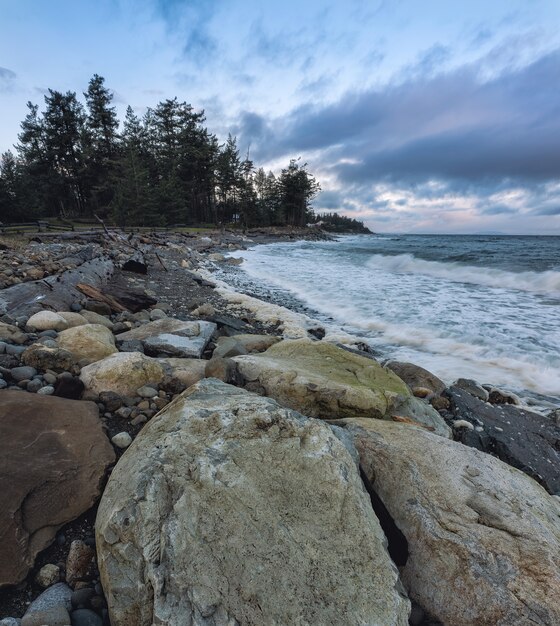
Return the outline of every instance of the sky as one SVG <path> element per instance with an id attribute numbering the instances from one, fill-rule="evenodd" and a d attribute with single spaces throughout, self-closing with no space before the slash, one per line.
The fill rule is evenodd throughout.
<path id="1" fill-rule="evenodd" d="M 249 153 L 254 162 L 278 173 L 292 158 L 300 158 L 321 183 L 322 191 L 314 203 L 315 211 L 336 211 L 362 220 L 376 232 L 560 234 L 560 0 L 187 0 L 0 0 L 0 152 L 13 147 L 29 100 L 42 106 L 46 88 L 83 93 L 94 72 L 105 77 L 122 119 L 127 104 L 141 114 L 165 98 L 176 97 L 206 111 L 208 128 L 224 141 L 229 132 L 237 136 L 241 154 Z"/>

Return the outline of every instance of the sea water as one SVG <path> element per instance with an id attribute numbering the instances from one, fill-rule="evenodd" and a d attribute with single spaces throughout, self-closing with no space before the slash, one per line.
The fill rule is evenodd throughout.
<path id="1" fill-rule="evenodd" d="M 258 286 L 289 302 L 298 302 L 312 310 L 322 321 L 359 336 L 385 358 L 412 362 L 428 369 L 449 383 L 459 377 L 466 377 L 512 390 L 522 395 L 556 403 L 560 397 L 560 237 L 412 235 L 402 236 L 361 235 L 339 237 L 336 241 L 279 243 L 257 246 L 232 255 L 242 256 L 246 290 Z"/>

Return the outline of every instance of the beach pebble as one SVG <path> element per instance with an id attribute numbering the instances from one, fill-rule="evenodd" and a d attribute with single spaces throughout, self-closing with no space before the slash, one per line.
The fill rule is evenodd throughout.
<path id="1" fill-rule="evenodd" d="M 83 383 L 79 378 L 70 376 L 58 379 L 54 392 L 56 396 L 71 399 L 80 399 L 85 387 Z"/>
<path id="2" fill-rule="evenodd" d="M 5 352 L 8 355 L 16 356 L 20 356 L 26 349 L 26 346 L 7 344 L 6 343 Z"/>
<path id="3" fill-rule="evenodd" d="M 162 319 L 168 316 L 166 314 L 162 309 L 157 308 L 152 310 L 151 309 L 150 316 L 151 321 Z"/>
<path id="4" fill-rule="evenodd" d="M 41 331 L 38 335 L 38 337 L 47 337 L 51 338 L 56 339 L 58 335 L 57 331 L 50 329 L 52 330 L 47 330 Z"/>
<path id="5" fill-rule="evenodd" d="M 474 425 L 470 422 L 466 420 L 457 420 L 453 422 L 453 428 L 458 429 L 462 428 L 466 428 L 470 430 L 474 430 Z"/>
<path id="6" fill-rule="evenodd" d="M 20 367 L 16 367 L 10 370 L 10 374 L 13 380 L 17 382 L 25 380 L 29 380 L 33 378 L 37 374 L 37 370 L 35 368 L 28 366 L 22 366 Z"/>
<path id="7" fill-rule="evenodd" d="M 38 379 L 33 379 L 28 382 L 26 386 L 27 391 L 32 393 L 36 393 L 37 392 L 44 386 L 42 380 Z"/>
<path id="8" fill-rule="evenodd" d="M 8 385 L 8 384 L 4 379 L 0 379 L 0 389 L 5 389 Z"/>
<path id="9" fill-rule="evenodd" d="M 123 419 L 127 419 L 131 416 L 132 410 L 130 407 L 121 407 L 114 412 L 116 417 L 122 418 Z"/>
<path id="10" fill-rule="evenodd" d="M 153 398 L 157 396 L 158 396 L 158 391 L 154 388 L 146 385 L 136 390 L 139 397 L 146 398 Z"/>
<path id="11" fill-rule="evenodd" d="M 78 609 L 73 612 L 71 616 L 71 626 L 103 626 L 103 620 L 98 614 L 93 611 L 89 609 Z"/>
<path id="12" fill-rule="evenodd" d="M 46 609 L 34 611 L 34 612 L 30 614 L 26 613 L 21 622 L 21 626 L 71 626 L 71 621 L 68 611 L 63 606 L 57 605 Z"/>
<path id="13" fill-rule="evenodd" d="M 73 585 L 87 576 L 90 565 L 95 555 L 95 551 L 82 540 L 72 540 L 66 562 L 66 580 L 69 585 Z"/>
<path id="14" fill-rule="evenodd" d="M 13 617 L 5 617 L 7 618 L 0 619 L 0 626 L 20 626 L 21 624 L 21 620 Z"/>
<path id="15" fill-rule="evenodd" d="M 112 443 L 119 448 L 124 449 L 128 447 L 132 442 L 132 438 L 128 433 L 123 431 L 117 434 L 111 438 Z"/>
<path id="16" fill-rule="evenodd" d="M 121 408 L 123 404 L 123 398 L 118 394 L 114 392 L 110 391 L 104 391 L 99 394 L 99 401 L 104 404 L 106 410 L 110 412 L 114 412 Z"/>
<path id="17" fill-rule="evenodd" d="M 58 582 L 60 578 L 60 569 L 57 565 L 49 563 L 43 566 L 39 571 L 36 576 L 35 580 L 40 586 L 45 588 L 50 586 Z"/>
<path id="18" fill-rule="evenodd" d="M 46 372 L 43 376 L 44 381 L 48 384 L 53 385 L 55 384 L 57 380 L 57 376 L 50 372 Z"/>
<path id="19" fill-rule="evenodd" d="M 43 387 L 37 391 L 37 394 L 42 395 L 53 395 L 55 390 L 55 389 L 52 385 L 48 385 L 44 387 Z"/>
<path id="20" fill-rule="evenodd" d="M 41 311 L 28 318 L 26 326 L 39 331 L 46 330 L 54 330 L 56 331 L 68 329 L 68 323 L 62 316 L 54 312 L 44 310 L 46 311 Z"/>

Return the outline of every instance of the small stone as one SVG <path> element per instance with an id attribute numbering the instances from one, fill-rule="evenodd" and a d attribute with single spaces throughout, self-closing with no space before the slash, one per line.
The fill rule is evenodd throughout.
<path id="1" fill-rule="evenodd" d="M 60 578 L 60 569 L 57 565 L 53 564 L 46 564 L 41 568 L 37 574 L 35 579 L 37 583 L 42 587 L 46 588 L 58 582 Z"/>
<path id="2" fill-rule="evenodd" d="M 95 551 L 84 542 L 80 540 L 74 540 L 71 544 L 68 556 L 66 562 L 66 580 L 68 584 L 72 586 L 79 580 L 83 580 L 87 576 L 90 565 L 95 555 Z"/>
<path id="3" fill-rule="evenodd" d="M 441 396 L 435 397 L 430 399 L 430 403 L 434 409 L 440 411 L 449 409 L 450 405 L 450 401 L 446 397 Z"/>
<path id="4" fill-rule="evenodd" d="M 75 302 L 71 304 L 70 309 L 73 312 L 79 313 L 83 308 L 81 304 L 77 302 Z"/>
<path id="5" fill-rule="evenodd" d="M 138 389 L 137 388 L 137 393 L 140 397 L 145 398 L 153 398 L 157 396 L 158 396 L 158 391 L 152 387 L 146 386 L 144 386 Z"/>
<path id="6" fill-rule="evenodd" d="M 43 377 L 44 381 L 48 384 L 54 385 L 55 384 L 57 380 L 57 376 L 52 373 L 48 372 L 43 375 Z"/>
<path id="7" fill-rule="evenodd" d="M 192 310 L 192 314 L 199 317 L 213 317 L 216 313 L 215 308 L 209 303 L 205 303 Z"/>
<path id="8" fill-rule="evenodd" d="M 42 395 L 53 395 L 55 390 L 54 386 L 50 385 L 46 385 L 48 386 L 43 387 L 37 391 L 37 394 Z"/>
<path id="9" fill-rule="evenodd" d="M 54 395 L 69 399 L 80 399 L 85 387 L 83 382 L 78 377 L 71 377 L 67 378 L 65 377 L 58 380 L 54 389 Z"/>
<path id="10" fill-rule="evenodd" d="M 114 445 L 121 449 L 127 448 L 132 443 L 132 439 L 129 433 L 123 431 L 110 438 Z"/>
<path id="11" fill-rule="evenodd" d="M 41 331 L 38 335 L 38 337 L 46 337 L 56 339 L 58 336 L 58 332 L 54 330 L 50 329 L 52 330 L 47 330 Z"/>
<path id="12" fill-rule="evenodd" d="M 168 403 L 168 402 L 167 398 L 158 397 L 154 399 L 155 409 L 160 410 L 165 407 Z"/>
<path id="13" fill-rule="evenodd" d="M 47 310 L 36 313 L 27 320 L 27 327 L 40 331 L 43 330 L 54 330 L 58 331 L 67 329 L 68 325 L 67 321 L 57 313 Z"/>
<path id="14" fill-rule="evenodd" d="M 71 626 L 103 626 L 103 620 L 98 614 L 93 611 L 89 609 L 78 609 L 72 612 L 71 619 Z"/>
<path id="15" fill-rule="evenodd" d="M 0 379 L 0 389 L 5 389 L 8 385 L 8 384 L 4 379 Z"/>
<path id="16" fill-rule="evenodd" d="M 99 401 L 105 405 L 106 410 L 110 412 L 114 412 L 121 408 L 123 404 L 123 398 L 118 394 L 114 392 L 110 391 L 102 391 L 99 395 Z"/>
<path id="17" fill-rule="evenodd" d="M 130 424 L 134 426 L 141 425 L 139 424 L 145 423 L 149 420 L 148 419 L 146 415 L 140 414 L 141 415 L 137 415 L 134 419 L 130 420 Z"/>
<path id="18" fill-rule="evenodd" d="M 152 321 L 160 319 L 167 317 L 166 313 L 162 310 L 158 308 L 151 310 L 150 315 L 150 320 Z"/>
<path id="19" fill-rule="evenodd" d="M 90 602 L 91 598 L 95 596 L 95 590 L 91 587 L 87 587 L 73 592 L 71 598 L 71 602 L 74 609 L 87 608 L 90 606 Z"/>
<path id="20" fill-rule="evenodd" d="M 28 366 L 22 366 L 20 367 L 16 367 L 10 370 L 10 374 L 13 380 L 17 382 L 25 380 L 29 380 L 33 378 L 37 374 L 37 370 L 35 368 Z"/>
<path id="21" fill-rule="evenodd" d="M 131 416 L 132 410 L 130 407 L 122 407 L 120 408 L 114 412 L 116 416 L 123 419 L 127 419 Z"/>
<path id="22" fill-rule="evenodd" d="M 26 346 L 25 346 L 6 344 L 5 352 L 6 354 L 19 357 L 26 350 Z"/>
<path id="23" fill-rule="evenodd" d="M 22 619 L 21 626 L 70 626 L 71 622 L 69 614 L 64 606 L 57 605 L 43 610 L 37 610 L 30 614 L 26 614 Z"/>
<path id="24" fill-rule="evenodd" d="M 0 619 L 0 626 L 20 626 L 21 624 L 21 620 L 16 618 L 10 617 L 5 617 L 7 618 Z"/>
<path id="25" fill-rule="evenodd" d="M 427 398 L 433 394 L 432 390 L 429 389 L 424 387 L 413 387 L 412 392 L 415 397 L 422 398 Z"/>
<path id="26" fill-rule="evenodd" d="M 26 388 L 28 392 L 35 393 L 39 391 L 43 386 L 43 382 L 39 379 L 35 379 L 31 380 L 27 383 Z"/>
<path id="27" fill-rule="evenodd" d="M 22 626 L 32 626 L 41 625 L 46 623 L 50 626 L 51 622 L 31 621 L 31 617 L 35 614 L 49 610 L 57 607 L 62 608 L 67 612 L 71 610 L 71 600 L 72 590 L 64 583 L 56 583 L 45 590 L 41 595 L 36 598 L 28 608 L 22 621 Z M 70 623 L 69 618 L 65 625 Z"/>
<path id="28" fill-rule="evenodd" d="M 137 408 L 141 411 L 147 410 L 150 409 L 150 402 L 147 400 L 142 400 L 137 406 Z"/>

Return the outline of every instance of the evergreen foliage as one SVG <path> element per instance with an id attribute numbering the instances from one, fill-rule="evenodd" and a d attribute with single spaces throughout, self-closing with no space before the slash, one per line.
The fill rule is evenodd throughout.
<path id="1" fill-rule="evenodd" d="M 104 216 L 123 226 L 191 225 L 204 223 L 217 225 L 236 224 L 244 228 L 259 226 L 303 226 L 316 220 L 311 204 L 321 187 L 307 169 L 307 164 L 292 159 L 278 177 L 255 166 L 248 154 L 242 160 L 235 138 L 230 135 L 223 145 L 204 125 L 204 113 L 175 98 L 165 100 L 139 117 L 128 107 L 121 131 L 111 91 L 105 86 L 104 78 L 96 74 L 90 80 L 82 105 L 74 92 L 47 91 L 43 113 L 36 104 L 28 102 L 28 114 L 22 122 L 15 155 L 9 151 L 0 156 L 0 221 L 13 222 L 52 217 L 66 218 Z"/>

